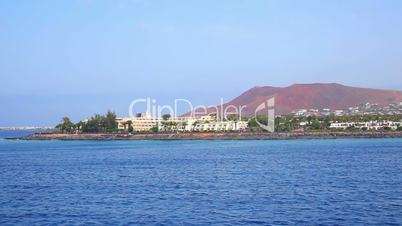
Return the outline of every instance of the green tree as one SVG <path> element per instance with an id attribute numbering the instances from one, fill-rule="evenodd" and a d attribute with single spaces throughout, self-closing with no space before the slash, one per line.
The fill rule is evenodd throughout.
<path id="1" fill-rule="evenodd" d="M 73 130 L 75 125 L 71 121 L 68 117 L 63 117 L 62 120 L 62 122 L 55 127 L 60 130 L 60 131 L 64 133 L 65 132 L 71 132 Z"/>
<path id="2" fill-rule="evenodd" d="M 105 122 L 104 117 L 98 114 L 96 114 L 89 119 L 87 121 L 83 127 L 83 132 L 100 132 L 105 130 Z"/>
<path id="3" fill-rule="evenodd" d="M 168 124 L 168 130 L 171 131 L 176 131 L 179 124 L 177 123 L 179 122 L 170 121 L 172 122 L 168 122 L 167 126 Z"/>
<path id="4" fill-rule="evenodd" d="M 228 114 L 230 115 L 226 115 L 226 120 L 229 121 L 238 121 L 239 120 L 239 116 L 236 114 Z"/>
<path id="5" fill-rule="evenodd" d="M 155 133 L 159 131 L 159 129 L 158 125 L 154 126 L 149 130 L 154 133 Z"/>
<path id="6" fill-rule="evenodd" d="M 106 130 L 109 131 L 115 131 L 117 128 L 118 124 L 116 120 L 116 116 L 115 112 L 110 111 L 109 110 L 104 118 L 103 118 Z"/>
<path id="7" fill-rule="evenodd" d="M 85 132 L 109 132 L 116 131 L 118 126 L 117 120 L 116 119 L 116 115 L 114 112 L 108 111 L 106 115 L 105 116 L 97 114 L 96 114 L 89 119 L 87 121 L 82 127 L 82 131 Z"/>
<path id="8" fill-rule="evenodd" d="M 312 116 L 308 116 L 307 119 L 308 125 L 311 125 L 313 119 Z"/>
<path id="9" fill-rule="evenodd" d="M 248 127 L 250 128 L 254 128 L 258 126 L 257 121 L 256 123 L 256 119 L 257 118 L 253 117 L 249 119 L 248 122 Z"/>
<path id="10" fill-rule="evenodd" d="M 331 124 L 331 121 L 330 116 L 326 116 L 324 120 L 324 126 L 323 124 L 324 128 L 329 129 Z"/>
<path id="11" fill-rule="evenodd" d="M 314 119 L 311 124 L 311 128 L 314 130 L 319 130 L 321 128 L 321 124 L 319 120 L 318 119 Z"/>
<path id="12" fill-rule="evenodd" d="M 74 125 L 74 128 L 79 131 L 82 131 L 82 129 L 85 124 L 83 121 L 80 121 Z"/>
<path id="13" fill-rule="evenodd" d="M 184 122 L 181 123 L 182 130 L 185 130 L 188 124 L 185 120 Z"/>
<path id="14" fill-rule="evenodd" d="M 162 116 L 162 120 L 161 124 L 164 131 L 171 130 L 172 124 L 172 122 L 168 120 L 172 119 L 171 118 L 171 115 L 169 114 L 165 114 L 163 115 Z"/>
<path id="15" fill-rule="evenodd" d="M 164 114 L 163 116 L 162 114 L 162 118 L 164 121 L 168 121 L 171 117 L 171 115 L 169 114 Z"/>
<path id="16" fill-rule="evenodd" d="M 134 130 L 133 126 L 130 124 L 128 126 L 128 132 L 132 133 Z"/>
<path id="17" fill-rule="evenodd" d="M 130 120 L 129 120 L 126 122 L 125 123 L 127 126 L 128 124 L 127 131 L 131 133 L 132 131 L 133 133 L 134 129 L 132 125 L 132 121 Z"/>
<path id="18" fill-rule="evenodd" d="M 194 131 L 198 124 L 199 126 L 200 122 L 201 121 L 196 120 L 198 121 L 193 122 L 192 127 L 193 127 L 192 130 Z"/>
<path id="19" fill-rule="evenodd" d="M 275 131 L 278 132 L 287 132 L 291 131 L 291 128 L 292 120 L 284 116 L 280 116 L 275 118 Z"/>
<path id="20" fill-rule="evenodd" d="M 265 125 L 267 125 L 268 121 L 268 117 L 266 116 L 257 115 L 256 117 L 253 117 L 248 120 L 248 126 L 250 130 L 255 132 L 259 131 L 263 131 L 263 130 L 260 125 L 260 124 Z M 275 120 L 275 126 L 279 125 L 277 124 L 279 123 L 277 117 Z"/>

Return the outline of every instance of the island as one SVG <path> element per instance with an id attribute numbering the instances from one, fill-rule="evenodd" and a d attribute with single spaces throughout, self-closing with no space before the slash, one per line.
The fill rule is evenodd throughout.
<path id="1" fill-rule="evenodd" d="M 268 117 L 259 115 L 247 118 L 236 115 L 227 115 L 220 117 L 216 114 L 210 114 L 197 117 L 191 116 L 173 117 L 167 114 L 160 117 L 154 117 L 147 112 L 128 117 L 118 117 L 113 111 L 109 111 L 104 115 L 97 114 L 87 119 L 74 123 L 67 117 L 63 117 L 62 121 L 53 130 L 20 137 L 8 138 L 10 139 L 33 140 L 249 140 L 316 139 L 363 138 L 402 138 L 402 116 L 398 114 L 358 115 L 300 115 L 296 114 L 292 115 L 276 116 L 273 121 L 273 131 L 266 131 L 262 125 L 269 122 Z"/>

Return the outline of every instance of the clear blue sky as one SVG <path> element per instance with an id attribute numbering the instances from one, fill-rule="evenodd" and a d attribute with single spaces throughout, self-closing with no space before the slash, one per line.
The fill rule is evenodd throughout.
<path id="1" fill-rule="evenodd" d="M 227 100 L 254 86 L 286 86 L 294 83 L 333 82 L 356 86 L 381 88 L 402 89 L 402 0 L 330 0 L 326 1 L 248 0 L 201 0 L 197 1 L 117 0 L 19 1 L 0 1 L 0 126 L 25 125 L 55 125 L 64 114 L 75 120 L 111 109 L 125 116 L 131 99 L 150 96 L 158 99 L 159 103 L 168 103 L 175 98 L 188 98 L 199 104 L 215 104 L 221 96 Z"/>

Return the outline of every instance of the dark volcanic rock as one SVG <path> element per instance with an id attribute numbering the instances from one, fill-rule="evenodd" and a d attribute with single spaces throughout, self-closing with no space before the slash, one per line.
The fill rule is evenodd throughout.
<path id="1" fill-rule="evenodd" d="M 11 139 L 34 140 L 273 140 L 296 139 L 327 139 L 350 138 L 402 138 L 402 132 L 396 131 L 391 131 L 387 132 L 315 132 L 293 133 L 255 133 L 251 132 L 237 133 L 155 133 L 157 134 L 149 133 L 128 134 L 126 133 L 93 133 L 73 134 L 51 133 L 40 133 L 18 138 L 9 138 Z"/>

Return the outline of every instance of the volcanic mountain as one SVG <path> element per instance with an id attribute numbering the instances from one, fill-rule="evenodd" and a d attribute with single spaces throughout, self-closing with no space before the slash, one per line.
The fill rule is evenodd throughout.
<path id="1" fill-rule="evenodd" d="M 328 108 L 332 110 L 345 109 L 367 103 L 377 104 L 381 106 L 387 105 L 393 103 L 398 103 L 402 102 L 402 91 L 374 89 L 368 88 L 357 88 L 334 83 L 324 84 L 317 83 L 313 84 L 296 84 L 286 87 L 273 87 L 269 86 L 255 87 L 250 89 L 231 101 L 223 105 L 224 108 L 230 105 L 238 107 L 245 106 L 242 112 L 242 116 L 249 116 L 253 115 L 257 107 L 272 97 L 275 97 L 275 110 L 277 114 L 288 114 L 295 110 L 302 109 L 321 109 Z M 216 112 L 216 108 L 209 108 L 208 113 Z M 221 111 L 220 105 L 217 109 Z"/>

